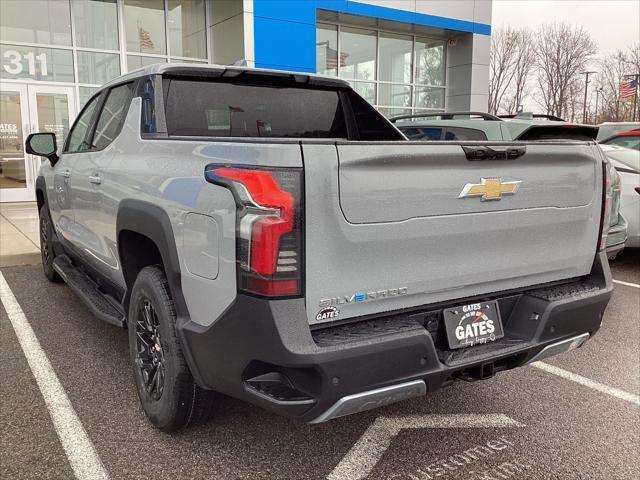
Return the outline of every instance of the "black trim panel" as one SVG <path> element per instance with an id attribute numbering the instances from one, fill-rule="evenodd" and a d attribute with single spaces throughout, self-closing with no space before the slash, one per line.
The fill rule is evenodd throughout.
<path id="1" fill-rule="evenodd" d="M 197 367 L 199 383 L 203 386 L 250 402 L 280 414 L 310 422 L 318 417 L 342 397 L 415 380 L 424 380 L 430 392 L 459 379 L 472 380 L 486 378 L 496 372 L 525 364 L 546 346 L 583 333 L 594 334 L 600 327 L 604 310 L 612 294 L 612 281 L 606 257 L 601 252 L 596 259 L 590 275 L 572 283 L 540 290 L 534 288 L 513 298 L 505 297 L 505 329 L 509 334 L 510 343 L 499 342 L 451 353 L 434 335 L 427 324 L 420 326 L 399 323 L 400 329 L 389 328 L 383 335 L 375 328 L 376 335 L 353 335 L 341 343 L 318 341 L 319 332 L 311 332 L 306 320 L 305 303 L 303 299 L 267 301 L 239 294 L 233 305 L 209 328 L 189 321 L 179 327 L 185 348 Z M 302 410 L 298 404 L 273 401 L 266 397 L 252 394 L 245 386 L 252 378 L 275 373 L 285 379 L 293 390 L 315 399 L 314 405 Z M 424 306 L 425 312 L 433 307 Z"/>

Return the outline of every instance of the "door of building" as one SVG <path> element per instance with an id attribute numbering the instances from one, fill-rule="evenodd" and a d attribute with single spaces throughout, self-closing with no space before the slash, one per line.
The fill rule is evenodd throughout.
<path id="1" fill-rule="evenodd" d="M 30 133 L 49 131 L 56 134 L 58 147 L 61 147 L 75 116 L 73 87 L 0 82 L 0 202 L 35 201 L 35 181 L 40 164 L 40 158 L 24 153 L 24 141 Z"/>

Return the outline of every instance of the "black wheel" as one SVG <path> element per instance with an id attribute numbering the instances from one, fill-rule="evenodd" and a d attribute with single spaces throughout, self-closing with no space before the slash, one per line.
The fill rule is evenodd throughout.
<path id="1" fill-rule="evenodd" d="M 54 232 L 49 212 L 47 205 L 43 205 L 40 210 L 39 215 L 40 246 L 43 271 L 47 279 L 52 282 L 61 282 L 62 279 L 53 267 L 53 262 L 55 257 L 55 253 L 53 247 Z"/>
<path id="2" fill-rule="evenodd" d="M 175 328 L 176 315 L 173 301 L 170 295 L 167 281 L 161 266 L 149 266 L 141 270 L 132 289 L 128 318 L 128 331 L 130 352 L 138 395 L 145 414 L 156 427 L 165 432 L 171 432 L 192 424 L 205 422 L 209 418 L 213 403 L 213 392 L 200 388 L 195 382 L 185 361 Z"/>

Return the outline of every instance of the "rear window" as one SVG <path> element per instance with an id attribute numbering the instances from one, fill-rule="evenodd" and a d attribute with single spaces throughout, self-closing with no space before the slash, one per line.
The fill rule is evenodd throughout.
<path id="1" fill-rule="evenodd" d="M 257 137 L 314 138 L 347 138 L 345 120 L 338 92 L 334 90 L 239 84 L 220 82 L 172 79 L 169 84 L 166 101 L 166 116 L 168 135 L 173 136 Z"/>
<path id="2" fill-rule="evenodd" d="M 487 140 L 487 136 L 483 131 L 476 129 L 460 127 L 447 127 L 444 140 L 449 141 L 478 141 Z"/>
<path id="3" fill-rule="evenodd" d="M 487 136 L 483 131 L 476 129 L 461 127 L 453 127 L 449 126 L 445 127 L 427 126 L 405 126 L 398 126 L 402 132 L 411 140 L 436 141 L 444 140 L 447 141 L 478 141 L 487 140 Z"/>
<path id="4" fill-rule="evenodd" d="M 439 141 L 442 137 L 442 127 L 417 127 L 399 126 L 398 128 L 411 140 Z"/>

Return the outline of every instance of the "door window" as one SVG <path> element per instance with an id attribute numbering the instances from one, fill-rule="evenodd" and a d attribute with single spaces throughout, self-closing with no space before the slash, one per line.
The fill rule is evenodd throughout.
<path id="1" fill-rule="evenodd" d="M 53 132 L 56 136 L 57 145 L 63 145 L 68 133 L 70 124 L 68 98 L 66 94 L 60 93 L 36 92 L 37 124 L 37 132 Z"/>
<path id="2" fill-rule="evenodd" d="M 67 144 L 65 149 L 65 153 L 73 153 L 88 150 L 89 146 L 86 140 L 87 134 L 92 118 L 101 95 L 98 95 L 91 100 L 78 118 L 72 130 Z"/>
<path id="3" fill-rule="evenodd" d="M 100 150 L 108 146 L 120 132 L 129 106 L 133 84 L 129 83 L 111 89 L 99 115 L 92 143 L 94 148 Z"/>
<path id="4" fill-rule="evenodd" d="M 0 92 L 0 116 L 3 120 L 0 124 L 0 189 L 19 188 L 25 188 L 26 181 L 25 162 L 23 147 L 23 124 L 27 121 L 22 116 L 24 109 L 21 103 L 22 99 L 19 91 L 5 91 Z"/>

